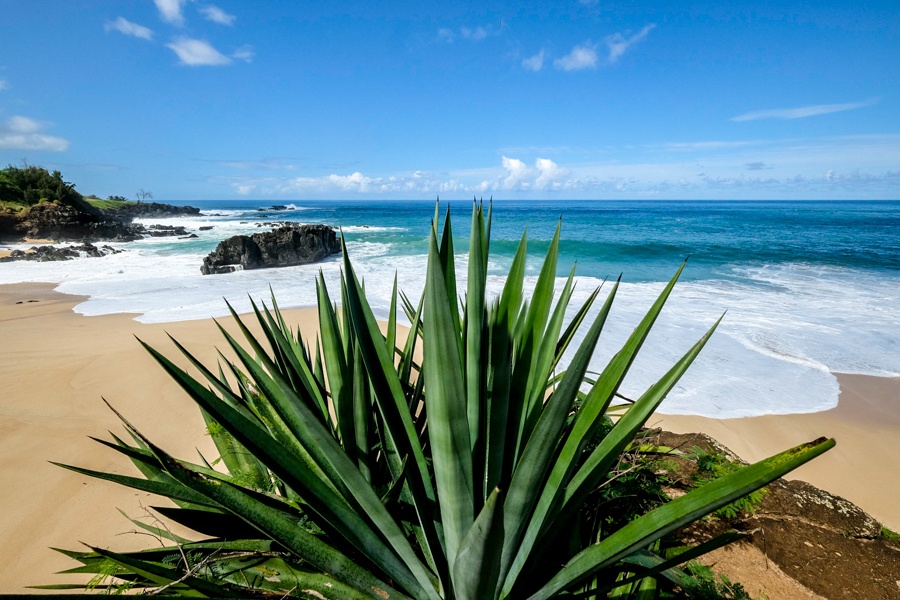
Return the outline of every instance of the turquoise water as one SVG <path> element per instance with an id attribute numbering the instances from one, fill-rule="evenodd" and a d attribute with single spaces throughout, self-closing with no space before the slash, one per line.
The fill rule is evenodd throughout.
<path id="1" fill-rule="evenodd" d="M 731 416 L 824 410 L 835 405 L 839 389 L 832 371 L 900 376 L 900 202 L 495 201 L 493 213 L 489 290 L 498 292 L 521 235 L 528 228 L 530 274 L 534 276 L 558 221 L 562 218 L 560 277 L 577 262 L 576 304 L 605 279 L 623 274 L 623 284 L 593 366 L 599 368 L 614 353 L 681 262 L 689 256 L 688 267 L 627 382 L 626 394 L 638 395 L 660 375 L 726 310 L 726 317 L 710 344 L 663 407 L 663 412 Z M 88 315 L 122 312 L 141 312 L 140 321 L 168 321 L 224 315 L 223 296 L 242 308 L 249 308 L 247 297 L 266 298 L 271 284 L 282 306 L 315 305 L 314 277 L 321 268 L 335 290 L 340 267 L 336 258 L 317 265 L 204 277 L 199 274 L 200 261 L 222 239 L 238 233 L 251 233 L 282 219 L 342 227 L 355 268 L 366 278 L 367 291 L 377 313 L 385 315 L 395 272 L 402 288 L 415 298 L 421 291 L 433 202 L 315 201 L 297 202 L 284 211 L 264 210 L 272 201 L 189 202 L 203 210 L 203 217 L 168 220 L 198 232 L 194 240 L 155 239 L 122 245 L 125 254 L 56 264 L 9 263 L 0 266 L 0 283 L 23 281 L 56 281 L 61 291 L 91 296 L 75 310 Z M 464 264 L 472 202 L 450 202 L 459 265 Z"/>
<path id="2" fill-rule="evenodd" d="M 510 260 L 526 227 L 533 253 L 545 251 L 559 218 L 562 222 L 562 265 L 567 271 L 577 259 L 579 275 L 614 276 L 622 270 L 631 281 L 658 281 L 669 278 L 673 265 L 690 255 L 692 264 L 686 278 L 734 277 L 733 268 L 789 263 L 864 269 L 896 274 L 900 266 L 900 202 L 870 202 L 624 201 L 495 201 L 491 248 L 498 259 L 497 272 Z M 427 201 L 403 202 L 321 202 L 301 202 L 302 220 L 349 228 L 347 239 L 391 244 L 397 254 L 423 253 L 435 203 Z M 271 202 L 230 203 L 202 201 L 190 204 L 212 211 L 219 209 L 242 210 L 244 217 L 265 220 L 297 218 L 297 211 L 257 211 Z M 442 203 L 441 218 L 449 205 L 459 241 L 457 248 L 465 248 L 472 202 Z"/>

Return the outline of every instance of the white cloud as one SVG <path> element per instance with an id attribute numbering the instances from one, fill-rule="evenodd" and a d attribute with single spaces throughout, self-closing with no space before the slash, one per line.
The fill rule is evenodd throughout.
<path id="1" fill-rule="evenodd" d="M 253 47 L 248 45 L 245 45 L 240 47 L 231 54 L 232 58 L 250 63 L 255 56 L 255 53 Z"/>
<path id="2" fill-rule="evenodd" d="M 22 116 L 13 116 L 4 123 L 0 124 L 0 149 L 7 149 L 62 152 L 68 149 L 70 142 L 63 138 L 42 133 L 46 125 L 33 119 Z"/>
<path id="3" fill-rule="evenodd" d="M 488 30 L 483 27 L 479 26 L 471 28 L 464 26 L 460 30 L 461 36 L 466 39 L 476 40 L 476 41 L 485 39 L 489 34 Z"/>
<path id="4" fill-rule="evenodd" d="M 531 170 L 527 167 L 523 161 L 515 158 L 509 158 L 503 155 L 501 163 L 503 167 L 507 172 L 507 176 L 503 179 L 501 187 L 508 190 L 517 189 L 527 189 L 531 186 L 528 181 L 532 175 Z"/>
<path id="5" fill-rule="evenodd" d="M 569 54 L 554 61 L 555 68 L 566 71 L 572 71 L 588 69 L 595 69 L 598 62 L 598 57 L 595 46 L 587 43 L 581 45 L 575 46 Z"/>
<path id="6" fill-rule="evenodd" d="M 297 159 L 275 158 L 264 158 L 260 159 L 248 159 L 220 160 L 210 161 L 229 168 L 240 170 L 284 170 L 291 171 L 300 168 L 297 163 Z"/>
<path id="7" fill-rule="evenodd" d="M 614 63 L 632 46 L 642 40 L 655 28 L 656 24 L 649 24 L 644 27 L 636 34 L 627 38 L 620 33 L 616 33 L 605 38 L 605 42 L 609 52 L 608 57 L 609 63 Z"/>
<path id="8" fill-rule="evenodd" d="M 638 147 L 604 148 L 598 153 L 581 150 L 570 164 L 561 165 L 546 156 L 529 152 L 523 156 L 538 156 L 533 163 L 509 152 L 493 165 L 441 172 L 411 171 L 389 175 L 367 173 L 351 168 L 310 177 L 274 177 L 265 173 L 222 178 L 238 193 L 277 198 L 301 197 L 346 198 L 351 195 L 366 197 L 407 198 L 492 196 L 496 198 L 585 199 L 620 198 L 678 198 L 693 199 L 846 198 L 867 199 L 896 198 L 900 187 L 900 134 L 864 136 L 842 136 L 808 139 L 757 140 L 744 145 L 731 142 L 699 142 L 661 143 Z M 637 151 L 639 158 L 628 159 Z"/>
<path id="9" fill-rule="evenodd" d="M 166 46 L 175 52 L 179 58 L 182 64 L 189 66 L 216 66 L 229 64 L 232 59 L 222 54 L 207 42 L 200 40 L 188 38 L 179 38 Z"/>
<path id="10" fill-rule="evenodd" d="M 207 5 L 200 8 L 199 10 L 207 20 L 220 24 L 228 26 L 233 25 L 236 19 L 235 16 L 226 12 L 220 8 L 214 5 Z"/>
<path id="11" fill-rule="evenodd" d="M 6 129 L 10 132 L 21 134 L 32 134 L 41 131 L 44 127 L 41 123 L 33 119 L 22 116 L 13 116 L 6 122 Z"/>
<path id="12" fill-rule="evenodd" d="M 732 118 L 731 121 L 738 122 L 750 121 L 764 119 L 781 119 L 785 120 L 803 118 L 853 110 L 867 107 L 875 104 L 880 100 L 876 98 L 858 102 L 838 104 L 813 105 L 794 108 L 772 109 L 748 112 Z"/>
<path id="13" fill-rule="evenodd" d="M 566 175 L 566 171 L 558 166 L 554 161 L 544 158 L 537 158 L 535 166 L 540 175 L 535 179 L 534 186 L 537 190 L 553 189 L 559 185 L 559 179 Z"/>
<path id="14" fill-rule="evenodd" d="M 0 91 L 4 90 L 8 88 L 8 84 L 6 80 L 0 79 Z"/>
<path id="15" fill-rule="evenodd" d="M 370 186 L 376 181 L 359 172 L 355 172 L 348 176 L 341 176 L 332 174 L 328 176 L 328 181 L 338 189 L 346 191 L 354 191 L 364 193 L 370 190 Z"/>
<path id="16" fill-rule="evenodd" d="M 668 150 L 688 152 L 710 150 L 720 150 L 753 146 L 767 143 L 761 140 L 751 141 L 739 140 L 741 141 L 724 141 L 717 140 L 713 141 L 677 142 L 670 142 L 659 145 L 660 147 Z"/>
<path id="17" fill-rule="evenodd" d="M 530 57 L 526 58 L 522 60 L 522 65 L 525 69 L 537 72 L 542 69 L 545 55 L 545 51 L 541 49 L 541 51 L 534 55 Z"/>
<path id="18" fill-rule="evenodd" d="M 153 36 L 153 31 L 144 26 L 129 21 L 122 17 L 118 17 L 115 21 L 106 22 L 104 26 L 105 31 L 117 31 L 123 34 L 147 40 L 152 40 Z"/>
<path id="19" fill-rule="evenodd" d="M 461 26 L 458 31 L 446 27 L 438 29 L 438 38 L 443 42 L 452 43 L 457 37 L 472 41 L 480 41 L 494 35 L 499 35 L 502 25 L 498 27 L 490 26 Z"/>
<path id="20" fill-rule="evenodd" d="M 186 0 L 154 0 L 156 6 L 162 19 L 167 22 L 177 26 L 184 26 L 184 18 L 182 12 L 182 6 Z"/>
<path id="21" fill-rule="evenodd" d="M 536 159 L 534 167 L 528 167 L 522 160 L 503 156 L 501 160 L 501 164 L 506 173 L 500 177 L 495 188 L 500 190 L 519 191 L 527 191 L 536 190 L 541 191 L 558 190 L 566 188 L 571 188 L 574 184 L 570 181 L 562 181 L 568 174 L 568 170 L 560 167 L 557 163 L 550 159 L 540 157 Z"/>

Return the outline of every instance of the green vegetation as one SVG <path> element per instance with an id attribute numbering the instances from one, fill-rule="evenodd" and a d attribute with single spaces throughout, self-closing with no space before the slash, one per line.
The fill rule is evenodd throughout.
<path id="1" fill-rule="evenodd" d="M 886 527 L 882 527 L 881 532 L 881 536 L 885 538 L 894 542 L 900 542 L 900 534 L 897 533 Z"/>
<path id="2" fill-rule="evenodd" d="M 713 450 L 707 451 L 700 448 L 694 448 L 691 456 L 697 463 L 698 470 L 694 479 L 696 485 L 701 486 L 729 474 L 739 471 L 742 465 L 727 459 L 723 453 Z M 759 488 L 717 510 L 715 514 L 730 520 L 743 515 L 753 515 L 758 509 L 768 491 L 766 488 Z"/>
<path id="3" fill-rule="evenodd" d="M 96 210 L 75 190 L 74 184 L 65 181 L 59 171 L 50 172 L 44 168 L 30 165 L 16 166 L 10 165 L 0 171 L 0 199 L 7 208 L 18 210 L 32 206 L 41 202 L 54 202 L 62 205 L 74 207 L 90 214 L 97 214 Z"/>
<path id="4" fill-rule="evenodd" d="M 18 212 L 41 202 L 50 202 L 73 207 L 90 214 L 98 214 L 97 209 L 103 210 L 114 209 L 138 202 L 128 201 L 124 196 L 110 196 L 105 200 L 93 195 L 84 196 L 75 190 L 74 184 L 65 181 L 59 171 L 50 172 L 45 168 L 24 164 L 20 166 L 9 165 L 0 171 L 0 210 Z M 144 192 L 145 197 L 150 194 Z"/>
<path id="5" fill-rule="evenodd" d="M 681 273 L 680 268 L 603 372 L 588 377 L 587 369 L 619 286 L 615 282 L 599 310 L 589 319 L 598 288 L 565 324 L 574 284 L 574 269 L 559 292 L 555 291 L 559 227 L 551 243 L 531 295 L 525 289 L 526 241 L 523 237 L 500 296 L 489 300 L 486 289 L 491 215 L 474 205 L 465 289 L 458 286 L 449 211 L 441 233 L 435 211 L 423 296 L 416 304 L 395 289 L 385 331 L 378 324 L 344 247 L 339 312 L 321 274 L 317 282 L 320 335 L 311 345 L 286 323 L 277 306 L 252 306 L 263 335 L 254 338 L 240 316 L 231 311 L 245 339 L 243 344 L 222 329 L 233 359 L 223 356 L 218 369 L 208 369 L 176 341 L 176 345 L 199 375 L 192 376 L 154 348 L 144 346 L 200 408 L 219 453 L 219 471 L 205 458 L 198 463 L 173 458 L 122 417 L 130 438 L 101 443 L 129 458 L 144 477 L 123 476 L 69 466 L 74 471 L 170 498 L 177 505 L 156 511 L 206 537 L 198 542 L 178 537 L 157 522 L 134 524 L 171 544 L 160 549 L 123 553 L 102 549 L 65 553 L 82 564 L 68 572 L 94 574 L 94 588 L 114 592 L 126 588 L 185 595 L 373 599 L 395 598 L 477 600 L 509 598 L 649 598 L 687 594 L 695 577 L 677 566 L 741 537 L 731 531 L 697 546 L 674 551 L 662 542 L 668 534 L 737 500 L 831 448 L 834 440 L 820 439 L 727 474 L 668 502 L 661 494 L 647 504 L 629 503 L 621 490 L 644 485 L 629 478 L 627 461 L 642 461 L 633 443 L 649 417 L 696 357 L 715 326 L 636 401 L 620 402 L 616 393 Z M 398 309 L 414 324 L 408 337 L 398 335 Z M 564 371 L 560 359 L 576 338 L 581 340 Z M 633 507 L 624 519 L 620 507 Z"/>
<path id="6" fill-rule="evenodd" d="M 137 204 L 137 202 L 124 200 L 124 197 L 111 197 L 105 200 L 92 196 L 85 197 L 86 201 L 94 207 L 101 210 L 116 210 L 124 206 Z"/>
<path id="7" fill-rule="evenodd" d="M 0 200 L 0 212 L 13 213 L 19 213 L 25 210 L 29 207 L 23 203 L 14 201 Z"/>
<path id="8" fill-rule="evenodd" d="M 4 208 L 17 209 L 25 206 L 24 196 L 22 191 L 6 173 L 5 170 L 0 170 L 0 203 Z"/>
<path id="9" fill-rule="evenodd" d="M 707 566 L 692 561 L 685 566 L 687 577 L 684 581 L 684 590 L 692 600 L 753 600 L 740 583 L 731 582 L 725 575 L 717 575 Z"/>

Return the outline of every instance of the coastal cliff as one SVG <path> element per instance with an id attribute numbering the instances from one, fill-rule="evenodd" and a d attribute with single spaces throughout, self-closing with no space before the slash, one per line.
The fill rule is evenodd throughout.
<path id="1" fill-rule="evenodd" d="M 144 218 L 200 215 L 199 209 L 188 206 L 175 206 L 152 202 L 128 202 L 121 197 L 104 201 L 94 196 L 85 197 L 75 190 L 74 184 L 65 181 L 59 171 L 51 172 L 38 166 L 8 167 L 0 170 L 0 240 L 12 242 L 22 242 L 29 238 L 62 241 L 96 242 L 101 241 L 132 241 L 150 236 L 171 235 L 188 235 L 183 227 L 146 226 L 131 222 L 136 218 Z"/>

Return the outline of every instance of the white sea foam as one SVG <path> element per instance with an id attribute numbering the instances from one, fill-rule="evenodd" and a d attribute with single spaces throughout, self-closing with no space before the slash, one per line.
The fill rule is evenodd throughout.
<path id="1" fill-rule="evenodd" d="M 407 228 L 399 227 L 377 226 L 369 226 L 365 225 L 357 226 L 351 226 L 345 225 L 341 227 L 342 231 L 349 233 L 370 233 L 393 232 L 404 232 L 410 230 Z"/>
<path id="2" fill-rule="evenodd" d="M 720 327 L 697 360 L 662 405 L 662 412 L 727 417 L 820 411 L 835 406 L 839 390 L 833 371 L 890 376 L 900 376 L 900 305 L 896 301 L 899 278 L 881 277 L 856 270 L 788 265 L 745 269 L 733 278 L 682 282 L 677 286 L 620 392 L 636 399 L 690 348 L 723 312 L 728 311 Z M 282 307 L 315 306 L 315 278 L 321 269 L 333 296 L 338 294 L 341 263 L 337 257 L 312 265 L 201 277 L 199 267 L 206 252 L 196 240 L 152 238 L 129 244 L 111 244 L 126 250 L 117 255 L 43 263 L 16 262 L 0 265 L 0 284 L 30 281 L 56 281 L 61 292 L 90 296 L 74 310 L 82 314 L 137 313 L 140 322 L 165 322 L 227 315 L 224 297 L 240 311 L 250 310 L 249 297 L 268 301 L 270 285 Z M 347 243 L 358 275 L 363 279 L 376 316 L 386 317 L 395 273 L 400 287 L 415 301 L 422 292 L 425 254 L 397 255 L 390 244 L 361 240 Z M 600 370 L 624 342 L 664 285 L 660 283 L 631 283 L 623 282 L 590 368 Z M 222 239 L 224 231 L 249 229 L 232 215 L 218 218 L 208 240 Z M 579 276 L 569 315 L 581 304 L 600 280 Z M 203 217 L 178 218 L 165 224 L 184 224 L 194 231 Z M 500 294 L 504 278 L 489 276 L 488 293 Z M 607 283 L 593 309 L 598 310 L 613 284 Z M 529 272 L 526 285 L 533 286 L 537 275 Z M 464 289 L 465 272 L 459 270 L 460 290 Z M 575 340 L 569 352 L 573 353 L 581 338 Z M 460 255 L 458 265 L 465 265 L 465 255 Z"/>

